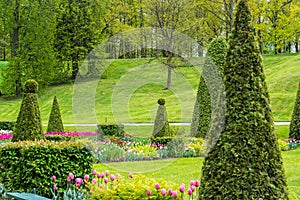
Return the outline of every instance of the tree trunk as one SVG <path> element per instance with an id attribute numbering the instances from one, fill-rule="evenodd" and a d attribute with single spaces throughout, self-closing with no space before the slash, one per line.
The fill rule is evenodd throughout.
<path id="1" fill-rule="evenodd" d="M 168 74 L 167 81 L 167 85 L 166 89 L 169 89 L 167 90 L 171 89 L 171 81 L 172 67 L 168 66 Z"/>
<path id="2" fill-rule="evenodd" d="M 295 50 L 297 54 L 299 52 L 299 48 L 298 44 L 299 46 L 298 42 L 295 42 Z"/>
<path id="3" fill-rule="evenodd" d="M 74 80 L 75 80 L 77 75 L 79 75 L 79 68 L 78 61 L 72 61 L 72 75 L 71 79 Z"/>

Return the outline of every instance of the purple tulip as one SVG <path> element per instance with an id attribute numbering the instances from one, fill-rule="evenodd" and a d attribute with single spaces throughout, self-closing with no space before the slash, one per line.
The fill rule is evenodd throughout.
<path id="1" fill-rule="evenodd" d="M 133 178 L 133 174 L 131 173 L 129 173 L 129 178 L 133 179 L 131 178 Z"/>
<path id="2" fill-rule="evenodd" d="M 178 196 L 177 192 L 175 191 L 173 191 L 172 194 L 173 198 L 175 198 L 175 200 Z"/>
<path id="3" fill-rule="evenodd" d="M 96 170 L 93 170 L 92 173 L 92 175 L 96 175 L 97 174 Z"/>
<path id="4" fill-rule="evenodd" d="M 168 190 L 168 194 L 171 196 L 173 191 L 172 190 L 170 187 Z"/>
<path id="5" fill-rule="evenodd" d="M 55 191 L 58 189 L 56 185 L 57 184 L 54 184 L 53 189 Z"/>
<path id="6" fill-rule="evenodd" d="M 155 185 L 155 189 L 158 190 L 160 189 L 160 186 L 157 182 Z"/>
<path id="7" fill-rule="evenodd" d="M 111 181 L 114 181 L 115 178 L 114 175 L 111 175 L 110 178 Z"/>
<path id="8" fill-rule="evenodd" d="M 119 180 L 120 176 L 117 172 L 115 176 L 117 180 L 118 178 Z"/>
<path id="9" fill-rule="evenodd" d="M 183 193 L 185 189 L 185 185 L 183 184 L 181 184 L 179 190 L 182 194 Z"/>
<path id="10" fill-rule="evenodd" d="M 106 177 L 110 176 L 109 175 L 109 171 L 107 169 L 105 173 Z"/>
<path id="11" fill-rule="evenodd" d="M 149 197 L 151 194 L 151 192 L 149 188 L 146 192 L 146 193 Z"/>
<path id="12" fill-rule="evenodd" d="M 191 196 L 193 192 L 190 187 L 188 190 L 188 195 Z"/>
<path id="13" fill-rule="evenodd" d="M 89 175 L 87 173 L 84 177 L 84 181 L 87 182 L 88 182 L 89 178 Z"/>
<path id="14" fill-rule="evenodd" d="M 56 181 L 56 176 L 54 174 L 52 177 L 53 182 L 54 181 Z"/>
<path id="15" fill-rule="evenodd" d="M 194 185 L 195 187 L 199 187 L 200 184 L 198 180 L 197 179 L 194 183 Z"/>
<path id="16" fill-rule="evenodd" d="M 104 183 L 107 184 L 108 183 L 108 179 L 106 178 L 104 178 Z"/>
<path id="17" fill-rule="evenodd" d="M 72 181 L 74 178 L 74 174 L 70 173 L 69 172 L 68 176 Z"/>
<path id="18" fill-rule="evenodd" d="M 194 186 L 194 181 L 191 181 L 190 184 L 190 186 Z"/>

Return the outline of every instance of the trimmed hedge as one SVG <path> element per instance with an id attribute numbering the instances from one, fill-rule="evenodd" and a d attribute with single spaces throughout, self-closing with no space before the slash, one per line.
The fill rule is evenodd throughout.
<path id="1" fill-rule="evenodd" d="M 14 130 L 15 122 L 5 121 L 0 121 L 0 130 Z"/>
<path id="2" fill-rule="evenodd" d="M 47 131 L 48 133 L 53 132 L 64 132 L 64 128 L 60 111 L 58 102 L 56 97 L 55 95 L 53 101 L 50 115 L 48 123 Z"/>
<path id="3" fill-rule="evenodd" d="M 262 61 L 252 22 L 252 18 L 248 2 L 248 0 L 240 0 L 236 8 L 234 25 L 230 37 L 225 66 L 224 67 L 224 82 L 226 90 L 226 120 L 224 129 L 216 143 L 210 150 L 205 158 L 202 169 L 201 183 L 199 190 L 199 200 L 214 200 L 218 199 L 227 200 L 239 199 L 248 200 L 256 200 L 260 198 L 268 200 L 288 200 L 288 190 L 281 154 L 277 140 L 266 81 L 265 75 L 263 70 Z"/>
<path id="4" fill-rule="evenodd" d="M 98 123 L 96 132 L 100 134 L 98 135 L 115 136 L 120 136 L 124 135 L 125 131 L 124 130 L 124 125 L 112 124 L 99 124 Z"/>
<path id="5" fill-rule="evenodd" d="M 38 103 L 37 88 L 37 82 L 33 80 L 28 80 L 25 84 L 25 92 L 26 92 L 23 97 L 21 106 L 17 119 L 12 140 L 13 142 L 29 140 L 40 140 L 45 138 L 43 130 L 41 117 Z"/>
<path id="6" fill-rule="evenodd" d="M 290 127 L 289 138 L 293 138 L 299 140 L 300 140 L 300 81 L 299 83 L 298 90 L 296 99 L 292 116 Z"/>
<path id="7" fill-rule="evenodd" d="M 77 177 L 82 177 L 86 174 L 91 174 L 94 158 L 89 148 L 93 145 L 86 141 L 61 142 L 39 141 L 20 141 L 22 142 L 8 143 L 1 147 L 0 148 L 0 172 L 0 181 L 8 191 L 17 191 L 22 192 L 31 191 L 34 187 L 40 195 L 50 197 L 51 195 L 50 188 L 54 187 L 51 178 L 54 174 L 57 178 L 56 183 L 61 188 L 67 188 L 67 184 L 66 179 L 70 171 Z"/>

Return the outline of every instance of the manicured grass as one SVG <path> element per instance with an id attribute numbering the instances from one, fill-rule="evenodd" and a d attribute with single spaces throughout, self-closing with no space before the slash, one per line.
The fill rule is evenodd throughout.
<path id="1" fill-rule="evenodd" d="M 204 158 L 182 158 L 178 159 L 173 159 L 152 161 L 134 162 L 126 162 L 103 164 L 97 164 L 94 166 L 97 171 L 103 172 L 108 169 L 112 173 L 119 173 L 123 176 L 128 176 L 129 172 L 135 174 L 139 173 L 150 177 L 158 179 L 162 178 L 170 183 L 174 183 L 179 186 L 182 182 L 183 183 L 188 186 L 190 180 L 200 180 L 201 174 L 201 170 L 203 163 Z M 288 184 L 289 191 L 289 195 L 291 200 L 295 200 L 300 199 L 300 164 L 299 160 L 300 154 L 300 149 L 289 151 L 282 153 L 284 166 Z"/>
<path id="2" fill-rule="evenodd" d="M 87 91 L 95 91 L 94 99 L 90 96 L 82 100 L 80 106 L 78 119 L 74 120 L 74 114 L 72 105 L 74 88 L 72 84 L 67 84 L 50 87 L 42 94 L 40 95 L 39 102 L 43 123 L 47 123 L 50 112 L 52 100 L 55 94 L 58 98 L 63 121 L 65 124 L 79 123 L 118 122 L 153 122 L 154 120 L 157 108 L 157 100 L 162 97 L 166 99 L 166 105 L 169 121 L 178 122 L 189 122 L 191 121 L 196 92 L 200 77 L 200 73 L 199 66 L 192 67 L 190 66 L 177 68 L 172 75 L 172 90 L 163 90 L 166 84 L 166 68 L 154 61 L 149 63 L 147 59 L 126 59 L 124 60 L 115 60 L 108 68 L 108 78 L 99 80 L 94 89 L 92 81 L 83 83 L 82 88 Z M 296 92 L 300 75 L 300 54 L 284 54 L 280 55 L 263 55 L 266 78 L 270 94 L 272 109 L 275 121 L 288 121 L 290 120 L 296 96 Z M 0 121 L 15 121 L 20 107 L 20 99 L 8 99 L 0 98 Z M 90 110 L 85 107 L 87 100 L 91 100 L 95 109 Z M 94 113 L 96 114 L 96 119 L 92 118 Z M 4 64 L 0 62 L 0 69 Z"/>

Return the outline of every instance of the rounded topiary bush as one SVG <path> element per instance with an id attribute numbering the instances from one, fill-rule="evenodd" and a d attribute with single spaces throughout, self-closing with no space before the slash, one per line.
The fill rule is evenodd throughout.
<path id="1" fill-rule="evenodd" d="M 26 93 L 37 93 L 38 89 L 38 84 L 35 80 L 31 79 L 30 79 L 25 82 L 24 91 Z"/>
<path id="2" fill-rule="evenodd" d="M 165 99 L 161 98 L 156 102 L 160 105 L 165 105 Z"/>

